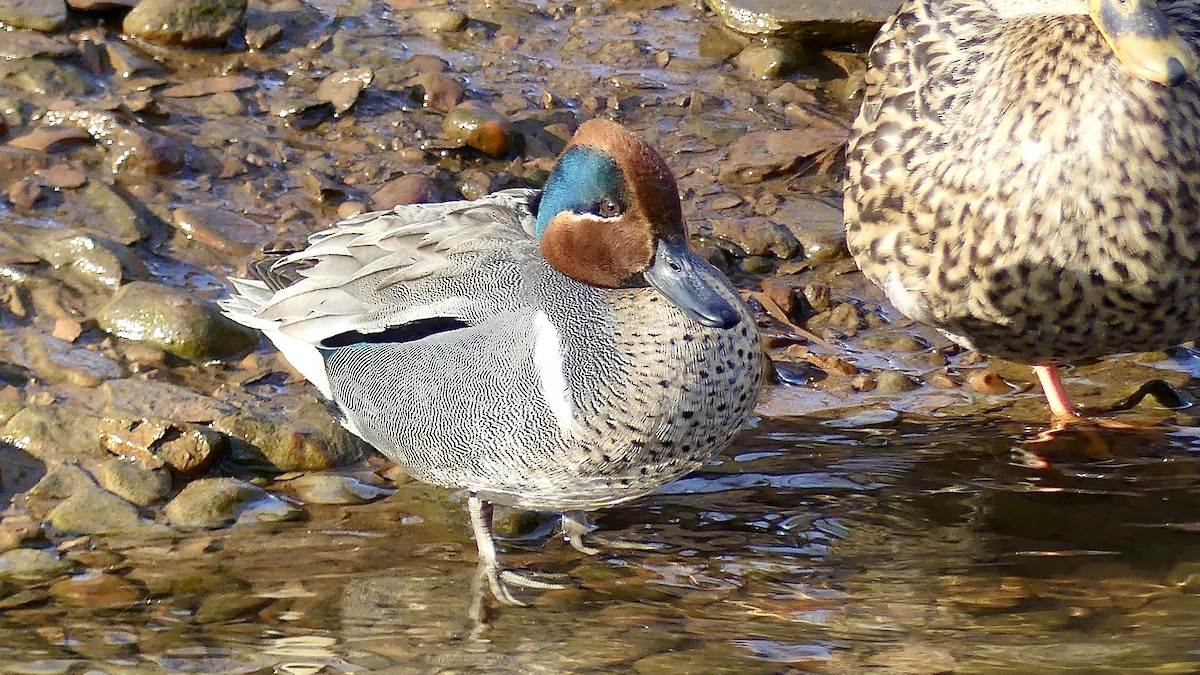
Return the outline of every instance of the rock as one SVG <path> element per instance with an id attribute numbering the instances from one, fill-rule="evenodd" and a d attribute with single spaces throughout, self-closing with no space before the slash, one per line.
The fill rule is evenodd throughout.
<path id="1" fill-rule="evenodd" d="M 75 463 L 65 463 L 51 470 L 34 486 L 27 493 L 30 497 L 48 499 L 65 499 L 73 494 L 97 487 L 96 483 L 90 475 Z"/>
<path id="2" fill-rule="evenodd" d="M 56 164 L 50 167 L 36 171 L 36 175 L 44 179 L 48 184 L 56 189 L 75 189 L 83 186 L 87 181 L 87 175 L 82 171 L 64 164 Z"/>
<path id="3" fill-rule="evenodd" d="M 85 228 L 93 230 L 121 245 L 129 246 L 150 236 L 149 224 L 138 209 L 123 195 L 105 183 L 98 181 L 89 181 L 83 188 L 70 194 L 71 201 L 80 200 L 81 216 Z"/>
<path id="4" fill-rule="evenodd" d="M 159 44 L 171 46 L 206 47 L 221 46 L 242 23 L 247 6 L 246 0 L 143 0 L 124 18 L 123 31 L 129 34 Z"/>
<path id="5" fill-rule="evenodd" d="M 800 252 L 800 244 L 786 227 L 773 221 L 753 220 L 742 218 L 719 218 L 711 222 L 713 235 L 737 245 L 747 254 L 755 256 L 770 255 L 780 259 L 790 259 Z"/>
<path id="6" fill-rule="evenodd" d="M 79 67 L 60 59 L 33 58 L 11 61 L 0 61 L 0 81 L 13 88 L 32 94 L 60 99 L 78 100 L 94 92 L 95 88 L 88 74 Z"/>
<path id="7" fill-rule="evenodd" d="M 358 68 L 347 70 L 337 71 L 330 74 L 323 79 L 316 92 L 316 99 L 332 104 L 335 114 L 344 113 L 352 107 L 363 90 L 371 84 L 375 73 L 369 68 Z"/>
<path id="8" fill-rule="evenodd" d="M 5 195 L 9 202 L 20 211 L 29 211 L 46 196 L 40 183 L 32 178 L 23 178 L 9 185 Z"/>
<path id="9" fill-rule="evenodd" d="M 410 20 L 413 25 L 420 29 L 437 32 L 453 32 L 461 30 L 465 27 L 468 18 L 462 13 L 452 9 L 436 8 L 422 9 L 414 12 Z"/>
<path id="10" fill-rule="evenodd" d="M 226 437 L 210 429 L 189 423 L 153 418 L 108 417 L 102 420 L 99 425 L 101 446 L 120 457 L 135 461 L 144 469 L 156 469 L 165 466 L 182 475 L 195 475 L 208 469 L 216 459 L 222 455 L 228 446 Z"/>
<path id="11" fill-rule="evenodd" d="M 240 214 L 221 209 L 189 206 L 175 209 L 172 213 L 174 225 L 189 239 L 196 240 L 217 250 L 230 252 L 242 256 L 247 255 L 260 245 L 269 240 L 272 234 L 272 226 L 268 224 L 261 224 Z"/>
<path id="12" fill-rule="evenodd" d="M 26 28 L 46 32 L 57 31 L 66 24 L 67 16 L 67 8 L 64 0 L 4 0 L 0 5 L 0 22 L 15 28 Z"/>
<path id="13" fill-rule="evenodd" d="M 225 402 L 199 393 L 190 389 L 166 382 L 138 379 L 109 380 L 100 387 L 100 391 L 106 398 L 106 409 L 129 413 L 134 416 L 154 417 L 183 422 L 206 423 L 235 412 L 236 408 Z"/>
<path id="14" fill-rule="evenodd" d="M 242 76 L 216 76 L 191 81 L 165 88 L 157 92 L 158 96 L 166 98 L 188 98 L 204 96 L 219 93 L 227 93 L 252 88 L 257 84 L 253 79 Z"/>
<path id="15" fill-rule="evenodd" d="M 879 373 L 876 379 L 876 392 L 884 394 L 895 394 L 915 390 L 920 387 L 920 383 L 914 380 L 906 374 L 896 371 L 884 371 Z"/>
<path id="16" fill-rule="evenodd" d="M 445 112 L 447 112 L 463 101 L 465 93 L 465 87 L 461 81 L 441 73 L 423 73 L 409 80 L 406 84 L 412 88 L 413 97 L 421 102 L 424 106 Z"/>
<path id="17" fill-rule="evenodd" d="M 257 333 L 226 318 L 211 304 L 181 290 L 155 283 L 135 281 L 120 288 L 111 300 L 98 310 L 96 318 L 101 328 L 121 338 L 148 343 L 187 359 L 219 358 L 236 354 L 250 348 L 258 342 Z"/>
<path id="18" fill-rule="evenodd" d="M 67 268 L 74 276 L 90 286 L 115 291 L 124 281 L 146 274 L 145 266 L 127 248 L 110 240 L 71 228 L 64 228 L 47 231 L 33 241 L 32 250 L 40 257 L 57 269 Z"/>
<path id="19" fill-rule="evenodd" d="M 71 8 L 78 11 L 87 11 L 104 12 L 125 9 L 131 9 L 137 5 L 140 0 L 67 0 L 67 5 Z"/>
<path id="20" fill-rule="evenodd" d="M 240 412 L 216 420 L 212 425 L 213 429 L 242 440 L 244 445 L 235 444 L 231 458 L 239 464 L 270 470 L 287 471 L 315 471 L 335 468 L 356 462 L 372 452 L 365 443 L 345 430 L 328 412 L 322 404 L 316 401 L 310 401 L 287 414 L 262 417 Z"/>
<path id="21" fill-rule="evenodd" d="M 511 147 L 508 121 L 493 109 L 467 102 L 458 105 L 447 112 L 442 125 L 443 132 L 452 145 L 472 147 L 492 157 L 502 157 L 508 154 Z"/>
<path id="22" fill-rule="evenodd" d="M 28 548 L 18 548 L 0 553 L 0 577 L 29 581 L 43 580 L 52 578 L 68 571 L 71 567 L 70 563 L 61 559 L 58 555 L 45 550 Z"/>
<path id="23" fill-rule="evenodd" d="M 97 443 L 99 419 L 81 407 L 70 404 L 29 405 L 15 415 L 4 425 L 0 440 L 7 442 L 42 460 L 69 458 L 107 457 L 107 453 Z"/>
<path id="24" fill-rule="evenodd" d="M 746 71 L 752 76 L 759 79 L 779 79 L 787 76 L 795 72 L 801 61 L 796 49 L 782 44 L 755 44 L 747 47 L 737 54 L 734 60 L 735 65 Z"/>
<path id="25" fill-rule="evenodd" d="M 833 149 L 846 141 L 847 133 L 845 129 L 814 126 L 780 131 L 758 131 L 743 135 L 734 142 L 719 170 L 718 179 L 723 182 L 734 184 L 747 184 L 760 182 L 772 176 L 788 172 L 795 168 L 802 160 Z"/>
<path id="26" fill-rule="evenodd" d="M 50 383 L 67 383 L 86 388 L 95 387 L 107 380 L 121 378 L 126 375 L 120 365 L 100 352 L 74 346 L 70 343 L 31 329 L 23 331 L 22 344 L 28 364 L 37 376 Z"/>
<path id="27" fill-rule="evenodd" d="M 705 0 L 706 4 L 721 17 L 727 26 L 739 32 L 751 34 L 785 34 L 813 46 L 837 46 L 848 42 L 869 40 L 881 24 L 895 12 L 897 3 L 883 0 L 826 0 L 822 2 L 799 2 L 795 0 Z"/>
<path id="28" fill-rule="evenodd" d="M 46 517 L 46 522 L 57 531 L 69 534 L 148 534 L 164 531 L 161 526 L 142 519 L 136 506 L 122 498 L 98 487 L 93 486 L 75 493 L 52 508 Z"/>
<path id="29" fill-rule="evenodd" d="M 15 148 L 40 152 L 55 152 L 77 145 L 79 141 L 90 140 L 91 136 L 81 129 L 58 127 L 51 127 L 47 128 L 37 128 L 16 137 L 9 141 L 8 145 Z"/>
<path id="30" fill-rule="evenodd" d="M 371 208 L 377 210 L 389 209 L 395 206 L 425 203 L 434 203 L 442 200 L 439 187 L 431 178 L 422 174 L 408 174 L 389 181 L 373 193 L 371 197 Z"/>
<path id="31" fill-rule="evenodd" d="M 128 461 L 117 459 L 112 459 L 100 465 L 97 471 L 97 479 L 102 487 L 112 493 L 136 505 L 149 506 L 165 499 L 171 488 L 171 479 L 169 474 L 160 470 L 150 470 L 144 469 Z"/>
<path id="32" fill-rule="evenodd" d="M 96 110 L 76 110 L 66 111 L 50 110 L 44 118 L 45 124 L 61 126 L 76 126 L 87 132 L 98 142 L 108 149 L 113 174 L 125 172 L 140 175 L 167 175 L 180 169 L 184 162 L 183 145 L 173 137 L 135 124 L 131 124 L 109 112 Z"/>
<path id="33" fill-rule="evenodd" d="M 0 34 L 0 58 L 9 59 L 28 59 L 38 57 L 46 57 L 59 58 L 68 57 L 77 52 L 72 45 L 64 41 L 59 36 L 49 37 L 32 31 L 12 30 Z"/>
<path id="34" fill-rule="evenodd" d="M 976 369 L 968 377 L 967 382 L 971 389 L 979 393 L 990 395 L 1001 395 L 1014 392 L 1014 388 L 997 373 L 988 369 Z"/>
<path id="35" fill-rule="evenodd" d="M 785 225 L 799 241 L 805 257 L 817 261 L 830 261 L 849 257 L 845 244 L 842 210 L 814 199 L 789 197 L 780 204 L 780 210 L 774 218 Z"/>
<path id="36" fill-rule="evenodd" d="M 296 519 L 302 515 L 302 511 L 297 507 L 292 506 L 252 484 L 233 478 L 206 478 L 189 483 L 163 510 L 169 524 L 176 528 L 197 529 L 212 529 L 227 526 L 244 518 L 251 521 L 259 520 L 263 513 L 269 514 L 266 520 Z"/>
<path id="37" fill-rule="evenodd" d="M 118 576 L 97 570 L 90 570 L 83 574 L 76 575 L 58 582 L 50 586 L 49 591 L 51 596 L 65 602 L 78 606 L 96 608 L 128 606 L 138 601 L 142 594 L 133 584 Z"/>
<path id="38" fill-rule="evenodd" d="M 249 591 L 226 591 L 210 595 L 205 597 L 197 608 L 194 617 L 195 621 L 200 624 L 206 624 L 231 621 L 249 618 L 271 603 L 272 599 L 259 596 Z"/>
<path id="39" fill-rule="evenodd" d="M 351 476 L 326 473 L 311 473 L 286 482 L 288 488 L 301 502 L 313 504 L 363 504 L 393 494 L 395 490 L 367 484 Z"/>

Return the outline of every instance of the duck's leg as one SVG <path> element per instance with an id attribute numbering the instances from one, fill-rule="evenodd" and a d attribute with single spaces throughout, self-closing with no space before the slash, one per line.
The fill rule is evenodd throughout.
<path id="1" fill-rule="evenodd" d="M 508 570 L 500 567 L 495 547 L 492 530 L 493 508 L 492 504 L 472 494 L 468 499 L 468 507 L 479 556 L 479 574 L 486 578 L 493 594 L 500 601 L 509 605 L 524 606 L 528 604 L 515 598 L 508 585 L 547 590 L 567 588 L 571 585 L 544 576 L 515 570 Z"/>
<path id="2" fill-rule="evenodd" d="M 584 511 L 576 511 L 566 511 L 561 514 L 561 527 L 563 535 L 573 548 L 587 555 L 595 555 L 599 553 L 600 549 L 588 546 L 583 543 L 582 537 L 590 532 L 594 527 Z"/>
<path id="3" fill-rule="evenodd" d="M 1080 414 L 1070 400 L 1064 389 L 1056 367 L 1052 365 L 1033 365 L 1032 369 L 1037 377 L 1041 386 L 1052 416 L 1055 421 L 1068 421 L 1080 419 Z"/>

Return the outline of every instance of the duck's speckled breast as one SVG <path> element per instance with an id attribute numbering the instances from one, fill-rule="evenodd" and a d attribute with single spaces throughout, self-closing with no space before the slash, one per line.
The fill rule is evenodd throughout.
<path id="1" fill-rule="evenodd" d="M 930 17 L 975 3 L 911 1 L 872 48 L 873 76 L 847 152 L 847 242 L 861 268 L 906 314 L 944 330 L 968 346 L 1012 359 L 1041 362 L 1116 352 L 1161 348 L 1200 336 L 1200 87 L 1194 79 L 1174 89 L 1129 76 L 1086 16 L 1042 17 L 976 23 L 939 37 L 937 31 L 953 25 L 954 16 Z M 1182 20 L 1179 3 L 1166 7 L 1192 45 L 1198 45 L 1192 20 Z M 937 29 L 917 31 L 912 24 L 924 20 Z"/>

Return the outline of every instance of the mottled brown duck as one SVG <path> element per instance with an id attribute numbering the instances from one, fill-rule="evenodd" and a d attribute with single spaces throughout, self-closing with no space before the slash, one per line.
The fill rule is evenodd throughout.
<path id="1" fill-rule="evenodd" d="M 1200 5 L 1190 0 L 908 0 L 882 28 L 870 52 L 863 103 L 848 144 L 845 201 L 847 243 L 860 268 L 904 315 L 939 329 L 963 346 L 1033 366 L 1056 420 L 1077 417 L 1054 367 L 1069 360 L 1108 354 L 1162 349 L 1200 336 L 1200 84 L 1197 79 Z"/>

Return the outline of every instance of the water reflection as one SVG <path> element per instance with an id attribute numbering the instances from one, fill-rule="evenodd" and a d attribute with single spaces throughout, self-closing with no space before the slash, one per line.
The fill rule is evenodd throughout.
<path id="1" fill-rule="evenodd" d="M 1026 672 L 1069 668 L 1081 672 L 1190 672 L 1200 668 L 1200 510 L 1198 429 L 1165 425 L 1143 429 L 1075 428 L 1048 435 L 1029 425 L 990 421 L 903 420 L 878 428 L 841 428 L 811 420 L 765 422 L 744 437 L 721 461 L 649 498 L 602 513 L 598 520 L 604 537 L 654 545 L 650 550 L 609 549 L 589 559 L 556 540 L 541 545 L 511 544 L 510 563 L 568 573 L 580 586 L 544 594 L 531 609 L 491 608 L 484 625 L 470 618 L 475 563 L 465 524 L 429 513 L 413 519 L 416 484 L 375 505 L 314 509 L 310 522 L 246 527 L 151 543 L 99 542 L 119 554 L 92 563 L 137 586 L 148 601 L 112 609 L 56 594 L 53 584 L 6 589 L 0 621 L 0 657 L 15 672 L 317 673 L 482 671 L 489 672 L 851 672 L 872 668 L 902 672 Z"/>

